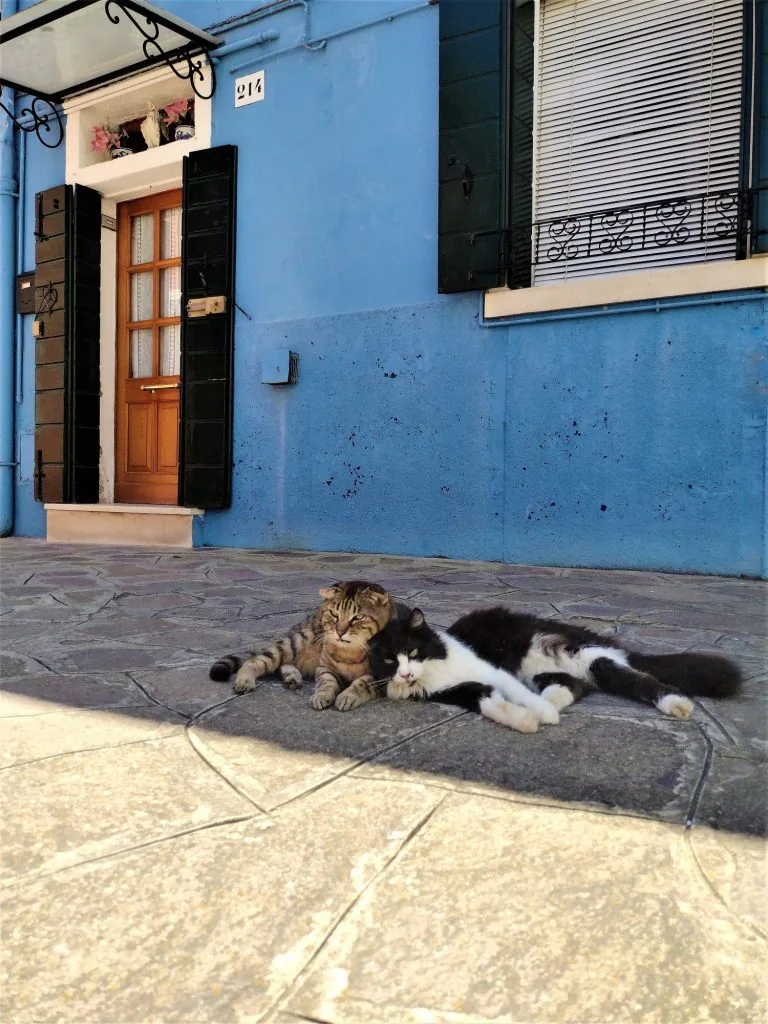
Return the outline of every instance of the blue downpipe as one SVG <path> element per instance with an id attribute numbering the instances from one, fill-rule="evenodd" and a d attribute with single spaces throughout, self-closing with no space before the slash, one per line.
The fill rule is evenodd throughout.
<path id="1" fill-rule="evenodd" d="M 10 118 L 3 113 L 0 117 L 0 537 L 12 534 L 14 523 L 14 488 L 15 476 L 14 445 L 15 395 L 14 355 L 16 326 L 15 319 L 16 211 L 18 189 L 15 174 L 15 127 Z M 3 17 L 7 18 L 16 12 L 18 0 L 3 0 Z M 15 99 L 10 91 L 4 91 L 3 98 L 12 110 Z"/>

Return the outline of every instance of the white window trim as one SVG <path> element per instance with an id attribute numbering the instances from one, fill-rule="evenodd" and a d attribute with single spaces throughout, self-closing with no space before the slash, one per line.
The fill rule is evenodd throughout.
<path id="1" fill-rule="evenodd" d="M 484 292 L 484 317 L 488 319 L 621 304 L 660 299 L 768 287 L 768 258 L 756 256 L 751 259 L 692 264 L 684 267 L 652 270 L 597 279 L 560 283 L 522 289 L 497 288 Z"/>
<path id="2" fill-rule="evenodd" d="M 104 107 L 146 109 L 148 99 L 158 106 L 168 102 L 174 96 L 192 95 L 192 89 L 167 68 L 159 68 L 84 94 L 66 102 L 63 108 L 66 115 L 66 183 L 85 185 L 102 193 L 102 215 L 116 219 L 118 203 L 154 193 L 160 193 L 181 187 L 183 157 L 194 151 L 211 147 L 211 101 L 195 98 L 195 138 L 162 146 L 118 159 L 92 163 L 84 159 L 93 125 L 103 119 Z M 101 226 L 100 362 L 101 394 L 100 415 L 99 503 L 106 504 L 114 503 L 116 447 L 116 301 L 117 235 L 114 229 Z M 206 80 L 200 89 L 205 93 L 211 71 L 205 67 Z"/>

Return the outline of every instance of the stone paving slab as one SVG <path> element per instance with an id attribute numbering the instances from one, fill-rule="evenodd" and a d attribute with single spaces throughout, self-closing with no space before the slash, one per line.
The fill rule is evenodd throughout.
<path id="1" fill-rule="evenodd" d="M 137 1024 L 144 1021 L 222 1024 L 226 1021 L 253 1022 L 270 1010 L 311 960 L 324 940 L 369 884 L 395 856 L 439 801 L 439 794 L 420 786 L 390 793 L 342 778 L 336 785 L 287 808 L 274 821 L 261 817 L 224 828 L 213 828 L 113 857 L 29 884 L 7 900 L 2 927 L 10 977 L 1 995 L 4 1020 L 18 1024 L 48 1024 L 64 1020 L 86 1024 Z"/>
<path id="2" fill-rule="evenodd" d="M 715 900 L 680 830 L 658 824 L 515 805 L 454 794 L 444 802 L 384 876 L 379 878 L 335 931 L 296 992 L 286 998 L 283 1018 L 349 1024 L 475 1024 L 541 1021 L 592 1024 L 627 1022 L 757 1024 L 765 1019 L 763 941 L 739 911 L 750 896 L 758 901 L 765 891 L 753 841 L 742 838 L 736 849 L 744 875 L 737 907 Z"/>
<path id="3" fill-rule="evenodd" d="M 697 729 L 691 731 L 681 724 L 664 722 L 659 726 L 642 719 L 630 719 L 565 712 L 558 727 L 543 728 L 534 735 L 512 734 L 477 716 L 464 716 L 379 754 L 358 770 L 359 774 L 396 783 L 414 776 L 421 782 L 432 776 L 436 784 L 524 794 L 560 801 L 577 801 L 684 824 L 693 812 L 694 797 L 706 763 L 707 744 Z M 632 778 L 631 788 L 626 785 L 626 778 Z"/>
<path id="4" fill-rule="evenodd" d="M 119 744 L 37 760 L 3 769 L 4 881 L 14 883 L 38 875 L 47 874 L 192 828 L 253 813 L 253 805 L 234 792 L 220 777 L 210 771 L 191 748 L 179 725 L 165 739 L 119 740 Z"/>
<path id="5" fill-rule="evenodd" d="M 0 1016 L 11 1024 L 307 1023 L 338 1024 L 749 1024 L 765 1018 L 766 906 L 765 834 L 768 660 L 766 653 L 766 585 L 756 581 L 344 554 L 200 550 L 181 552 L 71 547 L 16 540 L 0 542 L 0 794 L 6 883 L 0 946 L 9 981 L 0 985 Z M 243 697 L 206 677 L 212 658 L 273 640 L 316 604 L 318 585 L 356 576 L 380 582 L 445 626 L 462 612 L 493 603 L 582 623 L 648 650 L 712 650 L 737 658 L 745 672 L 744 694 L 730 702 L 699 700 L 691 720 L 680 722 L 619 698 L 595 694 L 563 713 L 562 724 L 525 737 L 448 707 L 375 701 L 350 714 L 308 708 L 310 685 L 295 694 L 268 680 Z"/>
<path id="6" fill-rule="evenodd" d="M 36 762 L 66 754 L 163 738 L 178 732 L 183 721 L 180 715 L 174 724 L 165 710 L 146 705 L 138 708 L 121 707 L 118 713 L 110 713 L 102 708 L 100 714 L 93 714 L 92 709 L 57 711 L 0 718 L 0 768 Z M 50 703 L 37 702 L 50 709 Z"/>
<path id="7" fill-rule="evenodd" d="M 263 809 L 270 810 L 327 783 L 386 750 L 399 750 L 411 741 L 418 744 L 421 736 L 462 713 L 456 708 L 434 704 L 421 707 L 403 702 L 372 702 L 359 709 L 358 714 L 318 713 L 307 704 L 310 686 L 298 691 L 286 691 L 280 683 L 265 682 L 244 698 L 236 698 L 200 717 L 190 733 L 193 744 L 220 772 Z"/>
<path id="8" fill-rule="evenodd" d="M 738 756 L 728 756 L 729 751 L 716 751 L 713 756 L 711 773 L 703 790 L 700 803 L 696 812 L 696 820 L 714 827 L 764 836 L 768 830 L 768 764 L 764 761 L 758 762 Z"/>
<path id="9" fill-rule="evenodd" d="M 151 702 L 132 682 L 128 677 L 105 674 L 98 677 L 81 675 L 65 676 L 49 672 L 45 674 L 30 674 L 15 678 L 5 678 L 0 687 L 0 718 L 19 716 L 49 714 L 77 708 L 116 708 L 151 707 Z M 38 673 L 41 666 L 35 665 Z"/>

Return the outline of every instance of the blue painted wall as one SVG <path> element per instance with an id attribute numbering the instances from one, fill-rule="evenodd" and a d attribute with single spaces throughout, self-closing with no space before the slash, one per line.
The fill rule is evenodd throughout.
<path id="1" fill-rule="evenodd" d="M 320 53 L 297 49 L 269 58 L 299 42 L 305 25 L 301 6 L 225 34 L 228 43 L 271 27 L 280 31 L 279 41 L 226 57 L 218 67 L 219 85 L 214 102 L 214 144 L 235 143 L 239 148 L 237 299 L 253 320 L 237 313 L 234 495 L 231 510 L 205 515 L 202 540 L 209 545 L 383 551 L 569 565 L 615 566 L 758 575 L 765 572 L 766 384 L 766 296 L 748 293 L 733 301 L 569 318 L 547 317 L 513 326 L 482 327 L 479 296 L 436 295 L 437 8 L 433 7 L 331 40 Z M 361 0 L 311 0 L 310 38 L 315 39 L 410 4 Z M 262 353 L 273 346 L 300 353 L 299 384 L 281 389 L 260 384 Z M 248 71 L 266 69 L 265 101 L 234 110 L 230 69 L 252 59 Z M 176 12 L 203 24 L 249 9 L 247 3 L 176 4 Z M 20 496 L 18 532 L 40 533 L 42 517 Z"/>
<path id="2" fill-rule="evenodd" d="M 33 315 L 23 316 L 23 347 L 16 349 L 16 362 L 15 369 L 17 394 L 23 401 L 17 402 L 15 423 L 17 468 L 14 502 L 15 534 L 27 536 L 45 536 L 45 514 L 42 504 L 34 500 L 35 353 L 32 332 Z M 33 272 L 35 268 L 35 250 L 34 227 L 35 222 L 34 199 L 36 192 L 59 185 L 64 181 L 64 145 L 55 150 L 44 148 L 32 134 L 22 141 L 21 145 L 26 146 L 26 170 L 21 200 L 24 221 L 23 228 L 23 272 Z M 21 154 L 17 143 L 17 159 Z"/>

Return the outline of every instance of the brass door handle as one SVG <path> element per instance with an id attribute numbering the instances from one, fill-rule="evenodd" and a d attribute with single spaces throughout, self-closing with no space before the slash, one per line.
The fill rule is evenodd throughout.
<path id="1" fill-rule="evenodd" d="M 180 382 L 175 383 L 151 385 L 141 385 L 139 390 L 153 392 L 157 390 L 161 390 L 180 389 Z"/>

